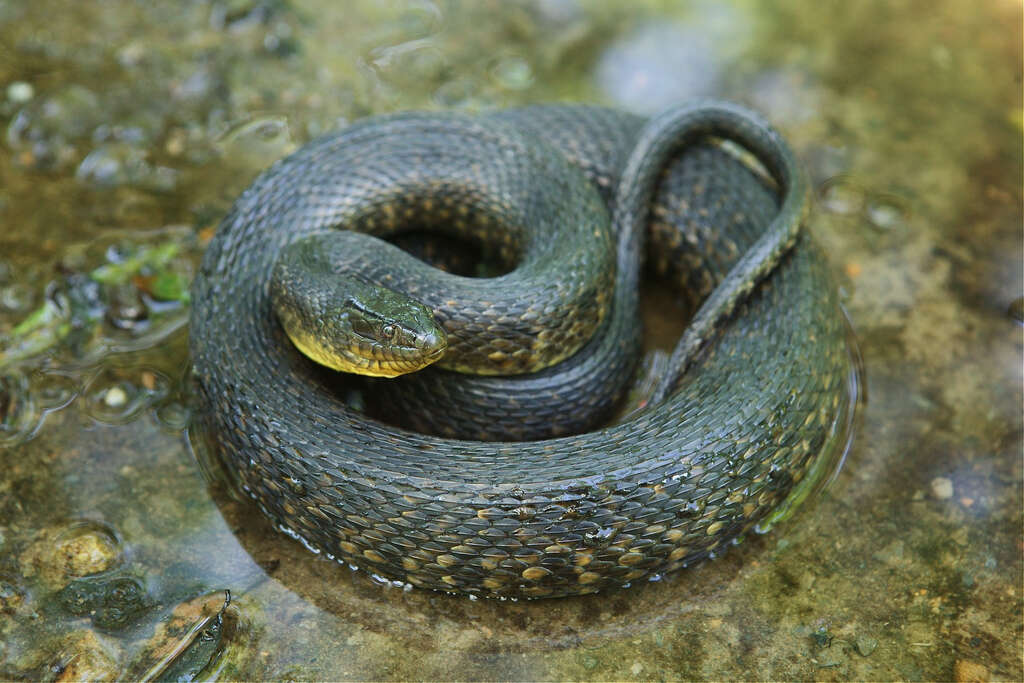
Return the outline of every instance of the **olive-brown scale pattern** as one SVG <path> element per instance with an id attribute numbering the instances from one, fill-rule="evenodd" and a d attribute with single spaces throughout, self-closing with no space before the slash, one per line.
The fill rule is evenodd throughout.
<path id="1" fill-rule="evenodd" d="M 535 374 L 513 377 L 466 376 L 435 368 L 388 380 L 373 380 L 367 394 L 377 416 L 417 431 L 455 438 L 533 440 L 585 431 L 608 421 L 616 409 L 635 370 L 641 336 L 600 335 L 578 353 L 557 366 Z M 750 247 L 779 210 L 776 194 L 753 169 L 717 145 L 702 141 L 684 150 L 665 168 L 650 210 L 649 231 L 655 248 L 649 250 L 648 264 L 687 298 L 694 308 L 717 284 L 744 250 Z M 606 202 L 612 202 L 622 164 L 645 120 L 641 117 L 604 108 L 539 106 L 496 114 L 503 121 L 510 122 L 559 149 L 598 189 Z"/>
<path id="2" fill-rule="evenodd" d="M 496 597 L 543 597 L 585 593 L 670 571 L 697 560 L 746 531 L 780 503 L 832 435 L 845 398 L 848 357 L 835 292 L 822 257 L 805 234 L 779 258 L 772 271 L 714 332 L 663 402 L 627 422 L 590 433 L 525 443 L 456 441 L 409 432 L 373 420 L 344 406 L 330 378 L 292 348 L 270 312 L 265 281 L 279 243 L 319 228 L 303 188 L 310 169 L 300 151 L 262 176 L 238 201 L 211 244 L 194 287 L 192 346 L 203 419 L 233 475 L 273 520 L 321 550 L 373 572 L 418 586 Z M 585 108 L 545 108 L 534 112 L 552 138 L 566 137 L 567 159 L 586 170 L 602 166 L 586 156 L 606 143 L 619 160 L 632 139 L 629 131 L 600 139 L 619 113 Z M 714 249 L 683 239 L 673 249 L 705 265 L 710 283 L 727 277 L 729 255 L 758 239 L 756 232 L 732 231 L 728 222 Z M 684 200 L 662 186 L 654 201 L 654 224 L 688 226 L 717 200 L 713 183 Z M 750 229 L 766 207 L 734 206 Z M 726 153 L 705 145 L 696 157 Z M 745 183 L 761 183 L 749 173 Z M 572 121 L 559 131 L 558 120 Z"/>
<path id="3" fill-rule="evenodd" d="M 485 279 L 467 278 L 432 270 L 398 249 L 384 249 L 374 240 L 358 251 L 347 242 L 338 249 L 334 265 L 370 283 L 399 290 L 430 308 L 448 336 L 448 352 L 438 363 L 454 370 L 492 375 L 510 375 L 532 372 L 554 364 L 577 351 L 591 337 L 608 310 L 616 269 L 606 206 L 597 191 L 550 146 L 537 144 L 513 127 L 494 122 L 486 125 L 473 118 L 409 113 L 357 125 L 308 145 L 303 156 L 309 222 L 330 236 L 339 225 L 356 234 L 390 236 L 411 229 L 438 230 L 492 249 L 497 260 L 517 267 L 501 277 Z M 532 285 L 554 270 L 562 277 L 547 280 L 545 288 Z"/>

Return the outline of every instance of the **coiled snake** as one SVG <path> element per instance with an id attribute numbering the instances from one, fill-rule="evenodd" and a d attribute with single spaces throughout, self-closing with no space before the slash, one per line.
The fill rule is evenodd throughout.
<path id="1" fill-rule="evenodd" d="M 837 432 L 850 368 L 844 326 L 825 261 L 802 228 L 809 200 L 805 182 L 783 140 L 751 112 L 724 103 L 698 103 L 646 120 L 609 109 L 561 106 L 535 107 L 479 117 L 439 114 L 408 114 L 367 120 L 314 141 L 269 169 L 239 198 L 207 249 L 193 289 L 191 345 L 202 423 L 234 477 L 280 527 L 330 555 L 390 579 L 428 588 L 496 597 L 543 597 L 586 593 L 659 575 L 700 559 L 750 529 L 784 499 Z M 543 371 L 513 377 L 474 377 L 432 369 L 397 380 L 378 380 L 386 400 L 415 425 L 433 432 L 535 439 L 588 425 L 584 409 L 606 420 L 622 389 L 574 391 L 594 379 L 612 386 L 633 375 L 639 342 L 638 285 L 644 253 L 650 264 L 702 301 L 649 407 L 623 422 L 594 431 L 523 442 L 459 440 L 405 430 L 369 417 L 343 401 L 346 383 L 299 352 L 285 334 L 273 308 L 270 280 L 283 247 L 340 228 L 385 234 L 413 226 L 452 231 L 469 239 L 497 240 L 497 258 L 513 264 L 531 249 L 531 225 L 552 213 L 583 228 L 567 238 L 544 237 L 537 261 L 569 275 L 596 257 L 584 244 L 592 226 L 611 217 L 611 233 L 592 232 L 591 242 L 610 242 L 614 261 L 603 266 L 605 285 L 570 285 L 607 310 L 587 314 L 600 333 L 569 359 Z M 436 315 L 443 328 L 473 352 L 488 332 L 446 311 Z M 485 353 L 510 372 L 529 370 L 532 356 L 500 343 Z M 519 336 L 542 348 L 532 325 L 534 307 L 499 313 Z M 446 401 L 465 411 L 444 424 L 427 415 L 429 403 Z M 578 346 L 584 333 L 567 323 L 562 336 Z M 393 275 L 371 267 L 363 279 L 390 282 Z M 767 169 L 771 182 L 735 150 L 737 146 Z M 582 201 L 582 208 L 558 209 L 556 199 Z M 525 285 L 563 293 L 563 285 Z M 440 389 L 442 399 L 425 397 L 431 387 Z M 403 379 L 411 391 L 397 397 Z"/>

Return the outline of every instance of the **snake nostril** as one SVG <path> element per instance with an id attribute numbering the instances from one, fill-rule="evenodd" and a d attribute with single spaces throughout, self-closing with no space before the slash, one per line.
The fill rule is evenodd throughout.
<path id="1" fill-rule="evenodd" d="M 418 335 L 417 340 L 417 347 L 430 356 L 439 356 L 443 353 L 447 346 L 447 340 L 442 336 L 433 332 Z"/>

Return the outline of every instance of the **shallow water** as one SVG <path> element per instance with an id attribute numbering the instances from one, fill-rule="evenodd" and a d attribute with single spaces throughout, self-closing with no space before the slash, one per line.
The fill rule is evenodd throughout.
<path id="1" fill-rule="evenodd" d="M 0 404 L 0 678 L 75 676 L 381 679 L 985 679 L 1022 679 L 1022 568 L 1022 165 L 1021 5 L 1015 1 L 914 3 L 581 3 L 569 0 L 504 3 L 224 1 L 165 4 L 0 2 L 0 112 L 6 131 L 0 159 L 0 343 L 7 350 L 16 326 L 49 299 L 64 301 L 65 319 L 54 313 L 55 350 L 6 368 L 7 394 L 32 398 Z M 480 601 L 388 586 L 319 557 L 272 529 L 252 505 L 207 482 L 187 440 L 186 336 L 182 287 L 218 220 L 257 171 L 311 137 L 357 117 L 403 108 L 478 109 L 552 100 L 600 102 L 648 113 L 692 96 L 736 99 L 762 110 L 784 132 L 808 167 L 819 194 L 813 229 L 834 263 L 863 353 L 869 395 L 846 466 L 828 490 L 765 535 L 750 537 L 722 557 L 654 583 L 582 598 L 524 603 Z M 87 297 L 98 272 L 114 285 Z"/>

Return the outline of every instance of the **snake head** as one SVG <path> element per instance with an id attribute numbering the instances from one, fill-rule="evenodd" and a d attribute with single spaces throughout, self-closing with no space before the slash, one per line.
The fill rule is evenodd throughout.
<path id="1" fill-rule="evenodd" d="M 334 317 L 339 332 L 343 331 L 344 343 L 348 351 L 362 362 L 362 369 L 351 369 L 346 371 L 375 376 L 392 377 L 421 369 L 440 359 L 447 348 L 447 336 L 429 308 L 403 294 L 384 288 L 378 288 L 360 297 L 348 297 Z"/>
<path id="2" fill-rule="evenodd" d="M 290 257 L 278 262 L 274 270 L 270 289 L 272 305 L 283 328 L 295 346 L 310 359 L 338 371 L 381 377 L 393 377 L 421 369 L 440 359 L 447 349 L 447 335 L 428 307 L 404 294 L 357 278 L 309 267 L 300 259 Z"/>

